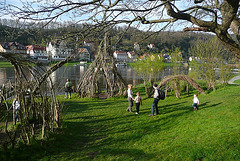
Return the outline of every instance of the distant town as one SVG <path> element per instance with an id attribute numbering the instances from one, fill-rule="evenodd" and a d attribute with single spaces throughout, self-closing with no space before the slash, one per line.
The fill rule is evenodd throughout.
<path id="1" fill-rule="evenodd" d="M 29 45 L 25 46 L 17 42 L 0 42 L 0 52 L 14 53 L 23 55 L 24 56 L 32 58 L 34 60 L 47 62 L 52 61 L 60 61 L 66 59 L 68 55 L 75 54 L 77 55 L 71 60 L 76 61 L 82 61 L 89 62 L 93 61 L 95 57 L 95 53 L 93 51 L 93 46 L 94 42 L 88 41 L 84 41 L 84 46 L 82 47 L 78 47 L 77 50 L 72 48 L 68 48 L 67 45 L 64 40 L 55 40 L 55 41 L 47 43 L 47 45 L 46 46 L 34 45 Z M 113 56 L 116 60 L 118 62 L 125 62 L 123 63 L 132 62 L 139 58 L 144 59 L 144 57 L 149 55 L 148 53 L 141 55 L 133 51 L 119 51 L 115 50 L 113 54 Z M 134 44 L 134 49 L 139 50 L 141 49 L 139 45 L 136 41 Z M 154 44 L 150 44 L 149 43 L 148 48 L 153 49 L 155 49 Z M 165 59 L 170 59 L 170 55 L 163 55 Z"/>

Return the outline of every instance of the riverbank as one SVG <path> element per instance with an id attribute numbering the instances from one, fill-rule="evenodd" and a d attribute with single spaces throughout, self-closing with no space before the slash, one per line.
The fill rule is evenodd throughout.
<path id="1" fill-rule="evenodd" d="M 128 103 L 126 98 L 112 98 L 104 100 L 84 98 L 80 99 L 75 95 L 70 99 L 64 99 L 64 96 L 59 96 L 62 101 L 65 105 L 62 128 L 60 131 L 49 136 L 49 140 L 29 146 L 20 146 L 19 148 L 9 152 L 10 160 L 99 160 L 182 160 L 240 160 L 240 124 L 239 94 L 240 86 L 228 86 L 206 95 L 199 95 L 200 104 L 199 111 L 193 111 L 192 106 L 193 91 L 190 96 L 182 95 L 180 100 L 173 96 L 169 96 L 163 101 L 159 101 L 160 111 L 160 115 L 149 117 L 150 109 L 153 99 L 143 97 L 143 104 L 140 108 L 140 114 L 130 113 L 126 112 Z M 139 87 L 138 89 L 134 89 L 134 93 L 139 90 L 143 94 L 144 89 Z"/>
<path id="2" fill-rule="evenodd" d="M 13 65 L 9 62 L 4 61 L 0 61 L 0 68 L 4 68 L 13 67 Z"/>
<path id="3" fill-rule="evenodd" d="M 0 68 L 13 67 L 11 63 L 6 61 L 0 61 Z M 79 63 L 81 62 L 75 62 L 69 61 L 68 63 L 64 64 L 64 66 L 68 66 L 79 65 L 84 65 Z M 171 67 L 177 64 L 171 63 L 165 63 L 163 64 L 167 67 Z M 50 65 L 50 66 L 55 64 L 58 62 L 52 62 L 48 64 Z M 92 63 L 90 62 L 86 63 L 83 64 L 85 65 L 89 65 Z M 125 65 L 130 66 L 132 66 L 130 65 L 134 63 L 132 63 L 128 63 Z M 178 63 L 177 66 L 182 66 L 182 64 L 180 63 Z"/>

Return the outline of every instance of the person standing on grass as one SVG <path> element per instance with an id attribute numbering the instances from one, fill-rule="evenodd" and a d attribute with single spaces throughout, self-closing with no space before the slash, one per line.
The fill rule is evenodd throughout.
<path id="1" fill-rule="evenodd" d="M 160 89 L 156 86 L 158 85 L 156 84 L 153 85 L 154 91 L 154 99 L 151 110 L 151 114 L 148 116 L 153 116 L 154 114 L 154 108 L 156 111 L 156 115 L 160 114 L 159 113 L 158 108 L 159 97 L 158 99 L 159 94 L 158 90 Z"/>
<path id="2" fill-rule="evenodd" d="M 72 85 L 72 81 L 71 83 L 70 79 L 67 79 L 65 85 L 65 98 L 69 97 L 69 99 L 71 99 Z"/>
<path id="3" fill-rule="evenodd" d="M 20 121 L 19 120 L 19 116 L 20 104 L 17 96 L 15 96 L 13 100 L 12 107 L 13 107 L 13 111 L 14 123 L 16 126 L 16 122 Z"/>
<path id="4" fill-rule="evenodd" d="M 193 110 L 198 110 L 199 100 L 197 96 L 197 94 L 194 94 L 193 102 L 192 107 L 195 109 Z"/>
<path id="5" fill-rule="evenodd" d="M 127 92 L 128 94 L 128 99 L 129 105 L 127 109 L 126 110 L 126 111 L 131 112 L 132 112 L 133 102 L 133 95 L 132 88 L 132 84 L 130 84 L 129 83 Z"/>
<path id="6" fill-rule="evenodd" d="M 134 100 L 136 103 L 135 102 L 136 106 L 136 114 L 139 114 L 139 108 L 141 103 L 142 106 L 142 98 L 140 96 L 140 92 L 137 92 L 136 95 L 137 95 Z"/>

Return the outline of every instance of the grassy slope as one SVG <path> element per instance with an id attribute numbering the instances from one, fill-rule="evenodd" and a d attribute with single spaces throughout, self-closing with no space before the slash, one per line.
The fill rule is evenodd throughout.
<path id="1" fill-rule="evenodd" d="M 193 96 L 184 96 L 180 99 L 173 97 L 167 97 L 164 101 L 160 101 L 160 115 L 149 117 L 150 109 L 153 99 L 144 99 L 143 104 L 140 108 L 140 114 L 130 113 L 126 112 L 128 103 L 126 98 L 114 98 L 106 100 L 88 99 L 79 99 L 76 97 L 66 101 L 67 109 L 64 117 L 63 124 L 64 129 L 60 132 L 51 136 L 49 140 L 44 143 L 42 147 L 34 146 L 30 148 L 22 147 L 16 153 L 12 152 L 14 158 L 22 159 L 25 157 L 32 160 L 38 159 L 43 160 L 240 160 L 240 109 L 239 105 L 240 99 L 239 95 L 240 87 L 232 86 L 218 90 L 207 95 L 199 95 L 200 102 L 199 111 L 193 111 L 191 105 Z M 28 155 L 33 152 L 36 155 Z"/>
<path id="2" fill-rule="evenodd" d="M 234 83 L 239 84 L 240 84 L 240 79 L 236 80 L 235 79 Z"/>

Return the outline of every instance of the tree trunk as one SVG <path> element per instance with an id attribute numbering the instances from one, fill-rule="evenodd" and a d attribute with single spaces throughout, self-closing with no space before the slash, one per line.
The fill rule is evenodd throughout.
<path id="1" fill-rule="evenodd" d="M 175 94 L 177 98 L 180 98 L 180 85 L 179 80 L 174 80 L 174 86 Z"/>
<path id="2" fill-rule="evenodd" d="M 189 95 L 189 83 L 187 83 L 186 86 L 186 90 L 188 97 Z"/>

